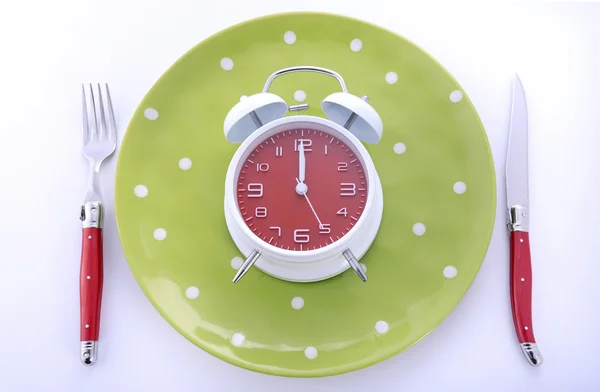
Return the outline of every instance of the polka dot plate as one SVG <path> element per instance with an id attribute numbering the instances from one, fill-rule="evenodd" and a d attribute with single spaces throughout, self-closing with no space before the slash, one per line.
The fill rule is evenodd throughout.
<path id="1" fill-rule="evenodd" d="M 485 256 L 492 233 L 496 203 L 495 174 L 488 139 L 476 111 L 461 87 L 438 62 L 409 41 L 382 28 L 350 18 L 320 13 L 291 13 L 271 15 L 235 25 L 201 42 L 172 65 L 149 91 L 132 117 L 118 156 L 115 194 L 118 229 L 128 263 L 144 293 L 168 323 L 198 347 L 227 362 L 254 371 L 282 376 L 313 377 L 332 375 L 363 368 L 402 352 L 433 330 L 455 308 L 472 283 Z M 243 96 L 260 92 L 268 76 L 276 70 L 297 65 L 310 65 L 333 69 L 343 76 L 351 93 L 360 96 L 366 95 L 383 120 L 384 129 L 381 143 L 366 146 L 380 175 L 384 196 L 384 213 L 377 239 L 361 261 L 367 269 L 369 282 L 360 282 L 351 269 L 334 278 L 314 283 L 293 283 L 276 279 L 254 268 L 236 285 L 231 279 L 243 261 L 228 232 L 223 211 L 225 171 L 238 145 L 226 142 L 222 124 L 227 113 Z M 320 101 L 340 87 L 335 79 L 312 73 L 295 73 L 277 79 L 270 90 L 290 103 L 307 102 L 310 107 L 304 114 L 322 116 Z"/>

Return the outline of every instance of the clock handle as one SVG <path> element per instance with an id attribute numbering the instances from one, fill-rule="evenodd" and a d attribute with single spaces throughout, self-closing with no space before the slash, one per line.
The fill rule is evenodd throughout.
<path id="1" fill-rule="evenodd" d="M 312 72 L 319 73 L 334 77 L 340 84 L 341 88 L 344 93 L 348 93 L 348 91 L 344 80 L 341 75 L 336 72 L 332 70 L 320 67 L 312 66 L 295 66 L 278 70 L 271 74 L 268 78 L 262 92 L 267 93 L 271 84 L 275 78 L 289 73 L 302 72 Z"/>

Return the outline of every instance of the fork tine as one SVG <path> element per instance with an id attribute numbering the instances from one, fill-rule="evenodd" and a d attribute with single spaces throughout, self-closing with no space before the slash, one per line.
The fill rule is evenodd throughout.
<path id="1" fill-rule="evenodd" d="M 105 84 L 106 94 L 107 105 L 108 121 L 108 126 L 109 140 L 114 141 L 116 140 L 116 123 L 113 110 L 110 94 L 108 84 Z"/>
<path id="2" fill-rule="evenodd" d="M 87 106 L 86 97 L 85 86 L 82 82 L 81 88 L 82 86 L 82 129 L 83 143 L 84 145 L 88 143 L 89 141 L 89 127 L 87 111 Z"/>
<path id="3" fill-rule="evenodd" d="M 98 125 L 96 111 L 96 107 L 93 88 L 91 82 L 89 85 L 91 93 L 91 103 L 93 116 L 91 136 L 91 140 L 96 140 L 98 137 Z"/>
<path id="4" fill-rule="evenodd" d="M 100 117 L 98 133 L 98 139 L 101 140 L 108 135 L 108 131 L 107 130 L 105 113 L 104 108 L 104 101 L 102 95 L 100 83 L 97 84 L 98 90 L 98 96 L 100 113 Z"/>

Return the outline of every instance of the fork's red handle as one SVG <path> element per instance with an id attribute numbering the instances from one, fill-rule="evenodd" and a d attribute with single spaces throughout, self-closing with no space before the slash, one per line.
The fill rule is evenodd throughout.
<path id="1" fill-rule="evenodd" d="M 80 341 L 98 341 L 99 335 L 100 313 L 101 309 L 103 278 L 103 251 L 102 228 L 89 227 L 91 228 L 83 228 L 80 276 Z"/>

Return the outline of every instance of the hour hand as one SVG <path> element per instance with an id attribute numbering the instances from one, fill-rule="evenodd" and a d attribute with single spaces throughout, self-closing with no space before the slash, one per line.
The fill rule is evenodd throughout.
<path id="1" fill-rule="evenodd" d="M 305 174 L 306 164 L 305 153 L 303 143 L 301 139 L 298 146 L 299 160 L 299 182 L 304 183 L 305 181 Z"/>
<path id="2" fill-rule="evenodd" d="M 304 183 L 305 179 L 305 168 L 306 164 L 304 147 L 302 141 L 298 145 L 299 167 L 299 175 L 297 179 L 296 177 L 297 183 L 296 188 L 295 188 L 298 195 L 305 195 L 308 190 L 307 185 Z"/>

